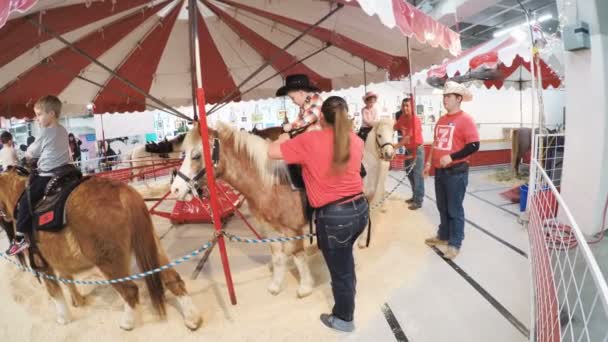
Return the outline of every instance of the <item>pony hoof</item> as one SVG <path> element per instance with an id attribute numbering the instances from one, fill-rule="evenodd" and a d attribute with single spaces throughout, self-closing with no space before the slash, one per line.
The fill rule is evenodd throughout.
<path id="1" fill-rule="evenodd" d="M 202 319 L 199 315 L 198 317 L 187 319 L 184 321 L 187 328 L 193 331 L 197 330 L 202 324 Z"/>
<path id="2" fill-rule="evenodd" d="M 312 294 L 313 289 L 311 288 L 313 287 L 306 286 L 304 287 L 302 287 L 298 288 L 297 292 L 298 298 L 304 298 Z"/>
<path id="3" fill-rule="evenodd" d="M 281 290 L 280 287 L 281 286 L 274 283 L 272 283 L 268 286 L 268 290 L 272 295 L 276 295 L 275 296 L 279 294 Z"/>
<path id="4" fill-rule="evenodd" d="M 67 325 L 70 321 L 70 319 L 66 317 L 57 317 L 56 320 L 57 324 L 62 325 Z"/>
<path id="5" fill-rule="evenodd" d="M 124 318 L 120 325 L 120 328 L 126 331 L 132 331 L 134 328 L 134 322 L 131 320 L 126 320 Z"/>
<path id="6" fill-rule="evenodd" d="M 86 300 L 84 297 L 80 296 L 72 296 L 72 303 L 73 307 L 81 307 L 86 305 Z"/>
<path id="7" fill-rule="evenodd" d="M 135 320 L 132 314 L 128 313 L 130 314 L 124 314 L 121 320 L 120 327 L 122 329 L 126 331 L 130 331 L 134 329 L 135 324 Z"/>

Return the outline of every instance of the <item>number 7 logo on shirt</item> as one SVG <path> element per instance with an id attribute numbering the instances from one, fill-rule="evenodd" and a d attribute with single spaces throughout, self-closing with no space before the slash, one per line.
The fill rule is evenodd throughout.
<path id="1" fill-rule="evenodd" d="M 436 127 L 435 144 L 434 148 L 440 150 L 451 151 L 453 142 L 454 126 L 443 125 L 439 125 Z"/>

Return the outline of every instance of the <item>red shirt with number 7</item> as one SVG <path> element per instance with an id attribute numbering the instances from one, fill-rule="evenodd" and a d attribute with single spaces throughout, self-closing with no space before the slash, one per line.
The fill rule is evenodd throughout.
<path id="1" fill-rule="evenodd" d="M 440 160 L 443 156 L 457 152 L 464 148 L 467 144 L 479 141 L 479 134 L 473 118 L 467 113 L 461 111 L 454 114 L 448 114 L 440 117 L 435 126 L 432 159 L 431 163 L 434 168 L 441 168 Z M 455 160 L 446 167 L 463 162 L 469 162 L 469 156 L 463 159 Z"/>

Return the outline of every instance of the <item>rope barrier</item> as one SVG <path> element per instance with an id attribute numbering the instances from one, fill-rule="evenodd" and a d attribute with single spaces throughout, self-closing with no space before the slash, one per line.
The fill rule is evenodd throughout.
<path id="1" fill-rule="evenodd" d="M 120 278 L 109 280 L 77 280 L 62 278 L 36 271 L 29 267 L 23 266 L 4 253 L 0 252 L 0 256 L 11 263 L 15 265 L 22 270 L 44 278 L 66 284 L 89 285 L 104 285 L 120 283 L 128 281 L 140 280 L 154 274 L 174 267 L 193 258 L 211 247 L 212 243 L 213 242 L 209 241 L 199 249 L 195 250 L 190 253 L 163 266 L 144 272 Z"/>
<path id="2" fill-rule="evenodd" d="M 303 235 L 292 237 L 282 237 L 270 238 L 256 239 L 242 238 L 225 232 L 222 233 L 232 242 L 237 242 L 253 244 L 271 243 L 282 242 L 280 243 L 301 240 L 312 237 L 317 235 L 313 233 L 310 233 Z"/>
<path id="3" fill-rule="evenodd" d="M 9 257 L 7 254 L 0 252 L 0 257 L 6 260 L 16 266 L 23 271 L 51 280 L 66 284 L 89 285 L 106 285 L 138 280 L 174 267 L 187 261 L 198 255 L 208 249 L 213 245 L 211 240 L 201 247 L 182 257 L 167 264 L 151 270 L 135 274 L 125 277 L 109 280 L 78 280 L 62 278 L 40 272 L 28 267 L 22 265 Z M 301 240 L 316 236 L 314 233 L 310 233 L 293 237 L 281 237 L 257 239 L 242 238 L 232 234 L 223 231 L 219 234 L 226 236 L 232 242 L 236 242 L 252 244 L 277 243 L 281 243 Z M 383 196 L 381 201 L 369 209 L 374 210 L 381 206 L 397 189 L 403 182 L 409 173 L 407 171 L 404 176 L 398 181 L 396 186 Z"/>

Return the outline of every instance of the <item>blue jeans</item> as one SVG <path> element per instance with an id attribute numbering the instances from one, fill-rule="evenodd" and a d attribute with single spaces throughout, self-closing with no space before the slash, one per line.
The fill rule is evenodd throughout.
<path id="1" fill-rule="evenodd" d="M 421 205 L 423 201 L 425 192 L 423 170 L 424 172 L 424 161 L 425 157 L 423 144 L 416 148 L 416 158 L 413 162 L 410 160 L 406 161 L 406 166 L 410 166 L 412 162 L 416 163 L 415 164 L 412 170 L 408 175 L 408 178 L 413 192 L 413 196 L 414 203 Z"/>
<path id="2" fill-rule="evenodd" d="M 338 205 L 332 205 L 315 210 L 318 245 L 326 262 L 330 273 L 332 289 L 335 304 L 332 310 L 333 315 L 345 321 L 352 321 L 354 316 L 356 285 L 356 279 L 353 252 L 353 245 L 368 223 L 369 219 L 369 205 L 364 197 L 353 201 Z"/>
<path id="3" fill-rule="evenodd" d="M 18 205 L 16 228 L 16 232 L 20 235 L 28 235 L 29 238 L 33 232 L 33 220 L 32 213 L 37 203 L 43 198 L 46 187 L 48 183 L 53 177 L 45 177 L 36 175 L 29 178 L 29 187 L 30 197 L 28 201 L 27 193 L 24 193 L 19 200 Z"/>
<path id="4" fill-rule="evenodd" d="M 458 248 L 460 248 L 464 239 L 464 232 L 465 216 L 463 203 L 468 183 L 468 171 L 458 173 L 454 173 L 441 169 L 436 169 L 435 184 L 436 201 L 438 210 L 440 214 L 440 223 L 437 236 L 442 240 L 448 240 L 449 245 Z"/>

